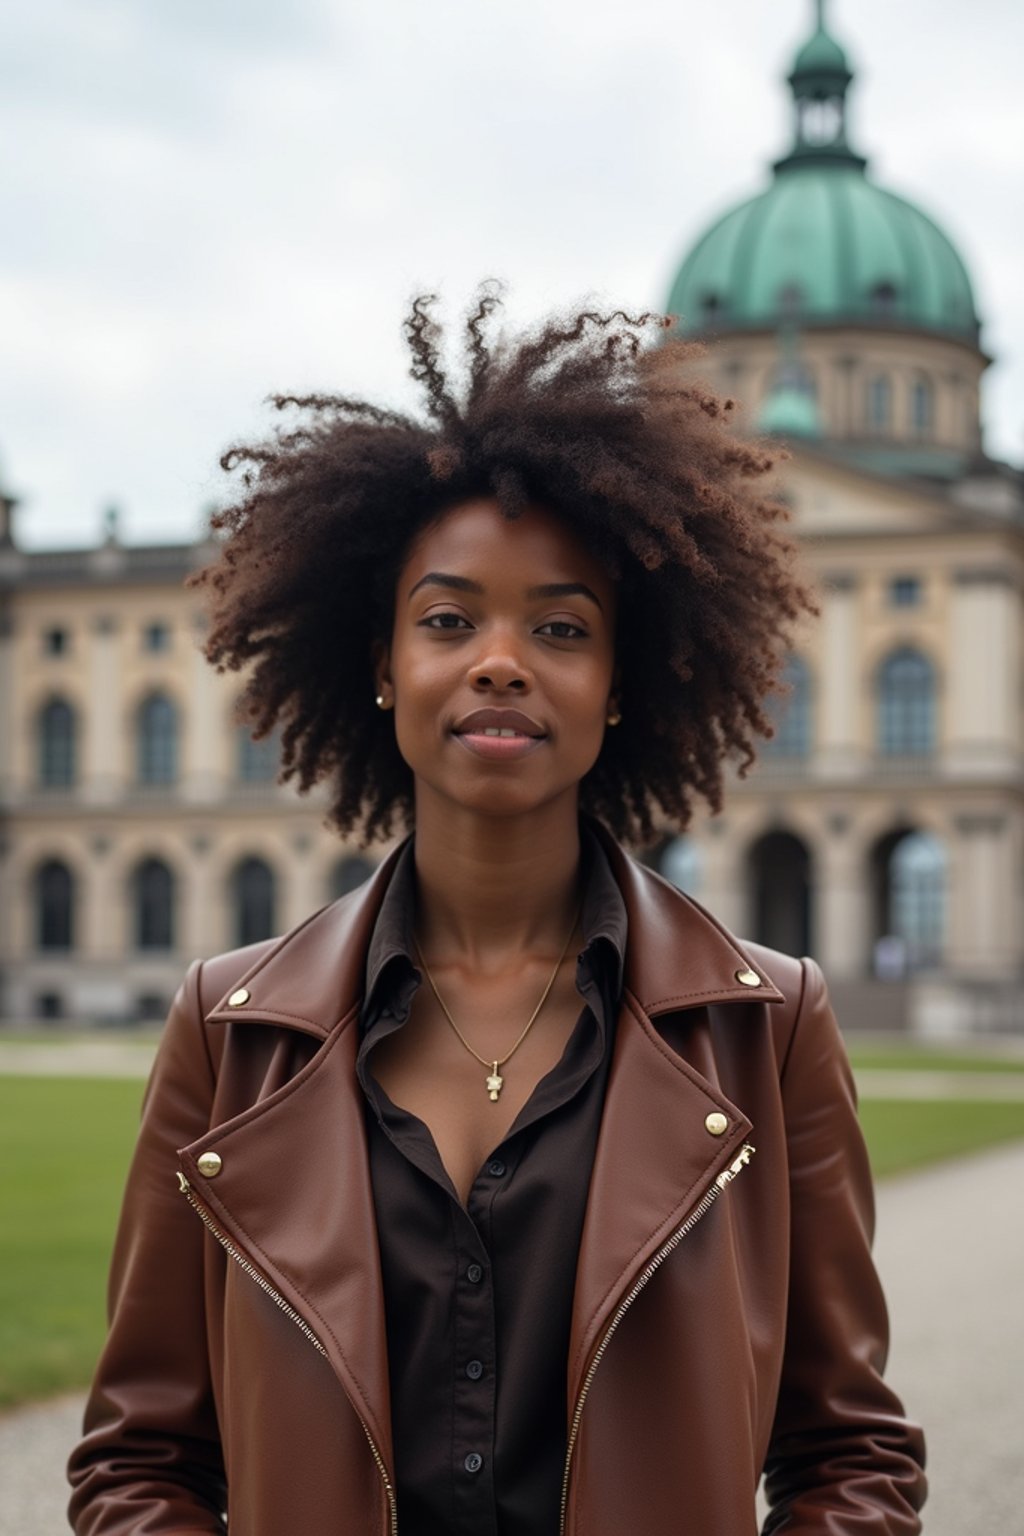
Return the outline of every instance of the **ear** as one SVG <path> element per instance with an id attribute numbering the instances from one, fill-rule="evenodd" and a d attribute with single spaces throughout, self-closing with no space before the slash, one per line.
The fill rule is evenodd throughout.
<path id="1" fill-rule="evenodd" d="M 387 695 L 393 692 L 393 684 L 391 674 L 390 647 L 382 640 L 375 640 L 371 647 L 371 655 L 376 691 Z"/>

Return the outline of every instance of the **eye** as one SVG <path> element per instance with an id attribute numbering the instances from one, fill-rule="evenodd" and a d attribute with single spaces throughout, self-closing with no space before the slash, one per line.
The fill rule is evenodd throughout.
<path id="1" fill-rule="evenodd" d="M 579 626 L 564 620 L 552 620 L 539 627 L 537 632 L 541 634 L 549 633 L 551 638 L 565 639 L 586 638 L 586 631 Z"/>
<path id="2" fill-rule="evenodd" d="M 428 627 L 436 629 L 455 629 L 459 627 L 471 627 L 463 616 L 451 611 L 440 611 L 431 614 L 419 622 L 422 627 Z"/>

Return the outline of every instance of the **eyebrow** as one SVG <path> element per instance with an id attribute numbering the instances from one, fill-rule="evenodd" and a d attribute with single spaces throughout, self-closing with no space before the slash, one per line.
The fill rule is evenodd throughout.
<path id="1" fill-rule="evenodd" d="M 526 593 L 528 599 L 581 595 L 591 600 L 600 611 L 602 607 L 600 600 L 590 587 L 581 582 L 559 582 L 530 587 Z M 481 584 L 469 578 L 442 572 L 429 572 L 414 584 L 409 594 L 410 599 L 424 585 L 435 585 L 479 595 L 483 594 L 485 589 Z"/>

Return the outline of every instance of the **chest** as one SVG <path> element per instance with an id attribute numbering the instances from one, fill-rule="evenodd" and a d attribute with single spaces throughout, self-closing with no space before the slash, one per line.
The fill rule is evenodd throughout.
<path id="1" fill-rule="evenodd" d="M 482 1165 L 506 1137 L 541 1081 L 559 1064 L 583 1006 L 570 968 L 564 967 L 542 1011 L 519 1045 L 515 1043 L 530 1015 L 516 997 L 510 1000 L 497 989 L 453 990 L 452 1010 L 463 1040 L 426 985 L 417 992 L 407 1022 L 378 1045 L 371 1055 L 371 1072 L 393 1103 L 419 1118 L 430 1131 L 441 1160 L 463 1204 Z"/>

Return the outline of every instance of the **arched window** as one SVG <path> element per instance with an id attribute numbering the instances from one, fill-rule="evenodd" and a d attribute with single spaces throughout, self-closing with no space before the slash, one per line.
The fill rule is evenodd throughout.
<path id="1" fill-rule="evenodd" d="M 330 882 L 330 899 L 335 900 L 360 886 L 373 872 L 376 866 L 369 860 L 357 854 L 343 856 L 332 867 Z"/>
<path id="2" fill-rule="evenodd" d="M 242 946 L 272 937 L 275 931 L 276 882 L 273 870 L 263 859 L 252 856 L 244 859 L 236 866 L 232 878 L 232 901 L 235 918 L 236 944 Z"/>
<path id="3" fill-rule="evenodd" d="M 788 660 L 781 676 L 781 681 L 789 691 L 781 695 L 772 695 L 767 702 L 767 710 L 775 726 L 775 735 L 765 742 L 763 749 L 766 755 L 776 758 L 803 759 L 810 755 L 812 736 L 811 701 L 811 678 L 807 665 L 800 656 L 793 655 Z"/>
<path id="4" fill-rule="evenodd" d="M 176 781 L 178 769 L 178 713 L 174 704 L 166 695 L 158 693 L 151 695 L 142 702 L 137 715 L 137 777 L 140 784 L 153 785 L 171 784 Z"/>
<path id="5" fill-rule="evenodd" d="M 55 698 L 46 704 L 40 712 L 38 724 L 38 783 L 47 788 L 69 787 L 74 783 L 76 766 L 76 722 L 73 707 L 65 699 Z"/>
<path id="6" fill-rule="evenodd" d="M 268 736 L 257 741 L 252 737 L 248 724 L 240 723 L 236 729 L 236 767 L 238 780 L 244 783 L 272 783 L 276 778 L 280 765 L 281 743 L 279 731 L 274 731 Z"/>
<path id="7" fill-rule="evenodd" d="M 911 387 L 910 412 L 912 433 L 919 438 L 931 438 L 934 428 L 934 389 L 930 380 L 925 377 L 916 378 Z"/>
<path id="8" fill-rule="evenodd" d="M 882 433 L 889 431 L 891 419 L 892 395 L 891 381 L 886 374 L 873 376 L 867 383 L 866 406 L 866 421 L 868 431 Z"/>
<path id="9" fill-rule="evenodd" d="M 53 859 L 45 862 L 38 869 L 35 882 L 36 934 L 38 947 L 44 950 L 71 950 L 73 946 L 74 904 L 74 881 L 70 868 L 60 860 Z"/>
<path id="10" fill-rule="evenodd" d="M 893 652 L 883 660 L 877 675 L 877 716 L 878 748 L 881 754 L 888 757 L 925 756 L 934 752 L 936 729 L 936 683 L 934 670 L 929 659 L 909 646 Z"/>
<path id="11" fill-rule="evenodd" d="M 133 879 L 133 900 L 136 947 L 145 950 L 174 948 L 174 877 L 166 863 L 156 858 L 147 858 L 137 867 Z"/>
<path id="12" fill-rule="evenodd" d="M 702 876 L 702 861 L 699 849 L 693 839 L 684 834 L 671 840 L 661 852 L 658 862 L 659 872 L 682 892 L 695 897 L 699 896 Z"/>
<path id="13" fill-rule="evenodd" d="M 945 925 L 946 857 L 944 847 L 936 836 L 915 831 L 899 839 L 892 851 L 889 866 L 889 907 L 892 932 L 902 940 L 908 968 L 918 970 L 938 965 L 942 958 Z"/>

